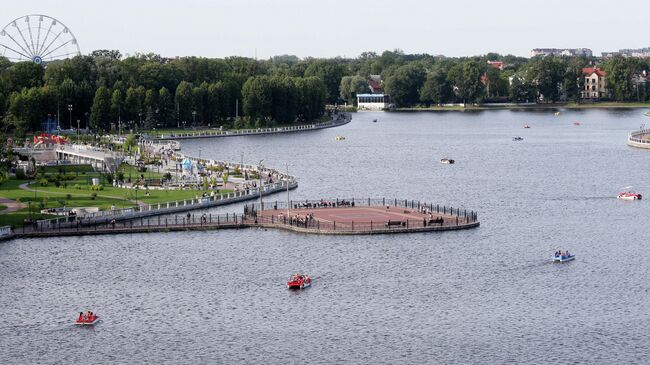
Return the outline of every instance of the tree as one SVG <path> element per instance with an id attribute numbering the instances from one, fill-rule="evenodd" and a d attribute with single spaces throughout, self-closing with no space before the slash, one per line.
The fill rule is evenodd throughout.
<path id="1" fill-rule="evenodd" d="M 124 110 L 124 98 L 122 93 L 120 89 L 115 89 L 111 96 L 111 114 L 112 120 L 121 122 L 121 117 Z"/>
<path id="2" fill-rule="evenodd" d="M 102 86 L 103 87 L 98 88 L 96 92 L 91 110 L 91 117 L 90 121 L 92 129 L 96 131 L 105 131 L 111 129 L 111 93 L 107 88 Z"/>
<path id="3" fill-rule="evenodd" d="M 633 80 L 634 76 L 640 74 L 643 69 L 649 65 L 644 65 L 642 61 L 633 58 L 615 57 L 607 62 L 604 66 L 604 68 L 607 72 L 607 80 L 611 90 L 614 99 L 618 101 L 626 101 L 637 100 L 637 91 L 638 85 L 635 84 Z"/>
<path id="4" fill-rule="evenodd" d="M 417 104 L 419 100 L 419 90 L 425 80 L 426 76 L 423 68 L 415 64 L 407 64 L 398 68 L 387 77 L 385 81 L 385 91 L 390 97 L 392 102 L 399 106 L 407 106 Z"/>
<path id="5" fill-rule="evenodd" d="M 244 114 L 253 120 L 271 115 L 272 95 L 272 91 L 269 78 L 265 76 L 255 76 L 250 78 L 243 84 L 242 92 L 244 107 Z"/>
<path id="6" fill-rule="evenodd" d="M 426 104 L 442 104 L 450 102 L 453 97 L 453 91 L 451 83 L 447 78 L 447 72 L 443 69 L 438 68 L 427 74 L 427 77 L 420 91 L 420 101 Z"/>
<path id="7" fill-rule="evenodd" d="M 159 90 L 158 97 L 158 104 L 159 112 L 158 114 L 160 122 L 163 125 L 167 127 L 171 127 L 176 125 L 176 120 L 175 115 L 174 104 L 172 96 L 168 89 L 163 87 Z"/>
<path id="8" fill-rule="evenodd" d="M 583 77 L 581 64 L 573 62 L 570 62 L 565 68 L 562 83 L 562 89 L 563 93 L 568 100 L 578 101 L 579 100 L 584 83 L 584 77 Z"/>
<path id="9" fill-rule="evenodd" d="M 527 80 L 519 75 L 515 74 L 512 78 L 512 82 L 510 86 L 509 93 L 509 97 L 511 101 L 517 103 L 532 102 L 536 100 L 536 88 L 531 84 L 530 80 Z"/>
<path id="10" fill-rule="evenodd" d="M 327 93 L 327 88 L 321 79 L 317 77 L 307 77 L 305 78 L 296 78 L 295 82 L 300 99 L 298 110 L 298 119 L 305 121 L 310 121 L 315 119 L 322 115 L 324 111 Z"/>
<path id="11" fill-rule="evenodd" d="M 146 92 L 143 87 L 139 86 L 140 87 L 129 87 L 127 90 L 124 105 L 125 109 L 125 113 L 127 120 L 140 122 L 139 121 L 144 110 L 144 101 L 146 96 Z"/>
<path id="12" fill-rule="evenodd" d="M 560 91 L 563 83 L 564 69 L 562 62 L 557 57 L 551 56 L 543 58 L 533 65 L 532 69 L 538 90 L 544 100 L 554 102 L 560 99 Z"/>
<path id="13" fill-rule="evenodd" d="M 38 65 L 30 61 L 25 62 L 18 62 L 8 69 L 11 83 L 14 90 L 19 91 L 25 88 L 31 88 L 41 86 L 43 83 L 44 70 L 42 66 Z"/>
<path id="14" fill-rule="evenodd" d="M 356 98 L 357 94 L 361 94 L 370 92 L 369 88 L 368 83 L 365 78 L 358 76 L 345 76 L 341 79 L 340 88 L 340 98 L 344 100 L 353 105 L 356 104 Z"/>
<path id="15" fill-rule="evenodd" d="M 177 106 L 178 116 L 181 123 L 191 121 L 191 116 L 193 101 L 193 85 L 190 83 L 185 81 L 181 81 L 178 86 L 176 90 L 175 97 L 175 101 Z"/>
<path id="16" fill-rule="evenodd" d="M 158 105 L 158 91 L 149 89 L 145 93 L 144 109 L 145 111 L 145 120 L 144 129 L 149 130 L 153 129 L 157 123 L 157 113 L 159 112 Z"/>
<path id="17" fill-rule="evenodd" d="M 456 65 L 449 70 L 448 77 L 452 81 L 455 88 L 455 92 L 459 99 L 464 103 L 480 103 L 484 96 L 484 86 L 481 80 L 483 73 L 483 68 L 474 60 L 467 60 Z"/>
<path id="18" fill-rule="evenodd" d="M 326 97 L 328 102 L 333 103 L 338 99 L 340 83 L 344 73 L 343 66 L 336 60 L 315 60 L 309 64 L 304 73 L 304 77 L 317 77 L 322 80 L 326 87 Z"/>

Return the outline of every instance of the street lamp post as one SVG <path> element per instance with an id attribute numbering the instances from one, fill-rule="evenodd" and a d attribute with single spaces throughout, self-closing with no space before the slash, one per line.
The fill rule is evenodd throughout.
<path id="1" fill-rule="evenodd" d="M 77 144 L 79 144 L 79 133 L 80 125 L 80 121 L 81 120 L 77 119 Z"/>
<path id="2" fill-rule="evenodd" d="M 289 221 L 290 217 L 290 206 L 289 187 L 289 182 L 290 184 L 289 177 L 289 165 L 290 164 L 286 163 L 286 169 L 287 173 L 286 177 L 287 191 L 287 218 Z"/>
<path id="3" fill-rule="evenodd" d="M 196 116 L 197 112 L 194 110 L 193 112 L 192 110 L 193 121 L 193 125 L 196 126 Z"/>
<path id="4" fill-rule="evenodd" d="M 139 126 L 141 130 L 142 128 L 142 112 L 140 112 L 138 113 L 139 119 Z"/>
<path id="5" fill-rule="evenodd" d="M 69 118 L 69 120 L 70 128 L 74 128 L 72 126 L 71 117 L 71 113 L 73 109 L 73 105 L 72 104 L 68 104 Z"/>

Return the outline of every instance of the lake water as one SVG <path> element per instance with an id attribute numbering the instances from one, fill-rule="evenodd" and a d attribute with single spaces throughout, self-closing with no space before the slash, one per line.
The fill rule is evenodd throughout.
<path id="1" fill-rule="evenodd" d="M 0 364 L 50 363 L 223 363 L 314 364 L 519 363 L 585 364 L 647 363 L 650 340 L 650 249 L 648 245 L 650 206 L 647 201 L 625 202 L 614 199 L 622 187 L 630 185 L 650 197 L 650 151 L 626 147 L 626 134 L 649 120 L 641 110 L 564 111 L 557 117 L 550 111 L 499 111 L 439 113 L 356 113 L 348 126 L 296 134 L 183 141 L 183 151 L 194 155 L 252 163 L 262 162 L 298 176 L 300 187 L 291 193 L 291 199 L 386 197 L 418 200 L 477 210 L 482 227 L 468 231 L 399 235 L 342 237 L 308 235 L 269 230 L 220 231 L 18 240 L 0 243 Z M 294 271 L 312 274 L 314 286 L 301 292 L 286 291 L 285 282 Z M 77 311 L 91 308 L 104 319 L 96 328 L 78 328 L 71 324 Z M 553 265 L 551 255 L 559 248 L 577 253 L 576 261 Z M 438 163 L 443 156 L 457 160 L 455 166 Z M 212 210 L 241 212 L 241 205 Z M 267 200 L 286 200 L 286 194 L 267 196 Z M 520 142 L 511 141 L 515 135 L 525 138 Z M 347 140 L 334 141 L 339 134 Z"/>

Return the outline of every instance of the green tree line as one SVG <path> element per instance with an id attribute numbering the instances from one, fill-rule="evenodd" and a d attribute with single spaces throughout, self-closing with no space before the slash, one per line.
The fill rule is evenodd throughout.
<path id="1" fill-rule="evenodd" d="M 357 94 L 369 92 L 367 80 L 370 75 L 381 75 L 385 92 L 396 106 L 409 106 L 451 103 L 481 103 L 485 101 L 538 102 L 579 101 L 584 79 L 581 68 L 597 66 L 608 72 L 609 99 L 617 101 L 650 101 L 650 83 L 638 76 L 650 68 L 650 60 L 620 57 L 605 60 L 579 57 L 546 57 L 526 58 L 492 53 L 476 57 L 454 58 L 424 54 L 406 54 L 402 51 L 366 52 L 355 58 L 317 59 L 283 55 L 264 60 L 239 57 L 216 59 L 194 57 L 164 58 L 155 54 L 140 54 L 123 58 L 119 51 L 99 50 L 87 55 L 50 63 L 43 67 L 30 62 L 13 63 L 0 56 L 0 113 L 5 131 L 38 131 L 48 115 L 58 115 L 62 128 L 76 127 L 78 120 L 81 126 L 106 131 L 121 124 L 122 128 L 166 128 L 180 126 L 204 125 L 233 127 L 292 123 L 311 120 L 324 114 L 324 104 L 354 103 Z M 506 66 L 503 70 L 492 67 L 487 61 L 502 61 Z M 235 116 L 243 116 L 236 123 Z"/>

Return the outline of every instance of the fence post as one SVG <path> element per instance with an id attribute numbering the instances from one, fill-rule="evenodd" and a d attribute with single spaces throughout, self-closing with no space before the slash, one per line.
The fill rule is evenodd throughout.
<path id="1" fill-rule="evenodd" d="M 373 228 L 373 223 L 371 219 L 370 224 L 370 229 L 372 232 Z"/>
<path id="2" fill-rule="evenodd" d="M 337 222 L 333 221 L 333 229 L 335 232 L 336 228 L 336 223 Z"/>
<path id="3" fill-rule="evenodd" d="M 387 205 L 385 203 L 385 198 L 382 198 L 382 206 L 383 206 Z"/>
<path id="4" fill-rule="evenodd" d="M 352 221 L 351 224 L 351 230 L 354 231 L 354 221 Z"/>

